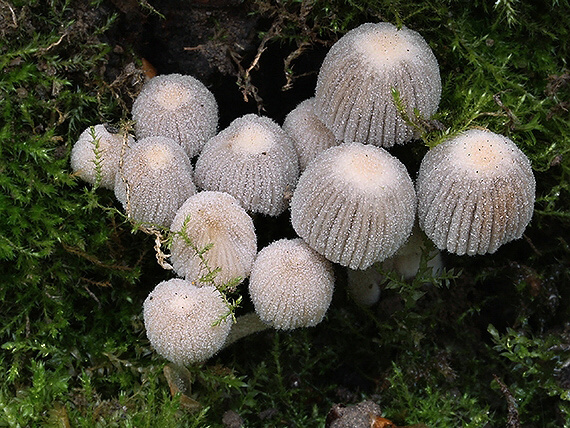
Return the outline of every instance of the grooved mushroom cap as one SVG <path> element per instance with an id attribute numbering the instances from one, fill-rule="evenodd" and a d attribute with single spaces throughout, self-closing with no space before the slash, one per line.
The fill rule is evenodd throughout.
<path id="1" fill-rule="evenodd" d="M 221 268 L 214 280 L 215 285 L 221 285 L 237 277 L 245 278 L 249 276 L 254 259 L 257 252 L 257 240 L 252 219 L 240 205 L 237 200 L 227 193 L 208 191 L 203 191 L 191 197 L 181 206 L 172 223 L 171 230 L 179 233 L 175 234 L 172 244 L 171 253 L 171 260 L 175 272 L 189 280 L 196 281 L 207 273 L 207 271 L 196 254 L 196 249 L 200 250 L 211 244 L 211 248 L 203 255 L 211 269 Z M 194 249 L 183 237 L 186 236 L 194 246 Z"/>
<path id="2" fill-rule="evenodd" d="M 192 177 L 192 168 L 189 158 L 181 147 L 172 139 L 164 137 L 148 137 L 139 141 L 126 152 L 123 163 L 116 176 L 115 187 L 115 195 L 122 204 L 128 215 L 132 217 L 135 221 L 169 227 L 178 209 L 188 197 L 196 193 L 196 189 Z"/>
<path id="3" fill-rule="evenodd" d="M 249 284 L 249 290 L 256 312 L 262 321 L 278 329 L 290 329 L 313 326 L 322 321 L 331 302 L 334 289 L 334 276 L 331 263 L 313 250 L 301 239 L 282 239 L 271 244 L 261 250 L 258 255 L 253 266 Z"/>
<path id="4" fill-rule="evenodd" d="M 113 190 L 115 182 L 115 176 L 119 166 L 123 142 L 123 136 L 119 133 L 115 134 L 108 131 L 104 125 L 98 124 L 83 131 L 78 140 L 74 145 L 71 154 L 71 166 L 73 171 L 83 180 L 94 186 L 97 180 L 100 180 L 98 184 L 99 186 Z M 128 136 L 126 143 L 130 145 L 134 144 L 134 140 L 132 136 Z"/>
<path id="5" fill-rule="evenodd" d="M 358 143 L 345 143 L 322 152 L 308 167 L 301 176 L 291 201 L 291 220 L 294 229 L 310 246 L 330 260 L 353 269 L 363 269 L 394 254 L 411 233 L 415 215 L 416 199 L 412 182 L 403 164 L 382 148 Z"/>
<path id="6" fill-rule="evenodd" d="M 255 212 L 272 216 L 280 215 L 288 206 L 287 194 L 292 191 L 298 178 L 298 160 L 294 145 L 290 137 L 270 118 L 249 114 L 236 119 L 224 130 L 208 141 L 198 159 L 195 170 L 196 185 L 206 190 L 227 192 L 236 198 L 248 212 Z"/>
<path id="7" fill-rule="evenodd" d="M 340 141 L 336 139 L 332 133 L 314 113 L 314 98 L 309 98 L 301 103 L 287 115 L 283 124 L 283 128 L 293 139 L 298 156 L 301 172 L 305 169 L 308 163 L 316 157 L 321 152 L 333 146 L 340 144 Z"/>
<path id="8" fill-rule="evenodd" d="M 437 60 L 428 44 L 418 33 L 405 27 L 399 28 L 389 23 L 366 23 L 348 32 L 331 47 L 321 67 L 317 82 L 315 100 L 315 112 L 338 139 L 347 142 L 354 141 L 388 147 L 407 142 L 414 137 L 414 130 L 404 122 L 394 104 L 392 88 L 398 91 L 410 117 L 414 117 L 414 108 L 426 119 L 436 113 L 441 93 L 441 82 Z"/>
<path id="9" fill-rule="evenodd" d="M 419 225 L 439 249 L 462 255 L 493 253 L 503 244 L 521 237 L 532 216 L 535 196 L 535 181 L 529 160 L 510 139 L 486 130 L 471 129 L 438 145 L 427 153 L 421 163 L 417 181 Z"/>
<path id="10" fill-rule="evenodd" d="M 228 317 L 217 325 L 213 325 L 228 313 L 228 309 L 220 293 L 212 286 L 198 288 L 188 281 L 181 279 L 171 279 L 158 284 L 146 299 L 143 305 L 143 314 L 147 337 L 158 354 L 175 364 L 184 365 L 205 361 L 221 349 L 229 333 L 232 323 L 232 318 Z"/>
<path id="11" fill-rule="evenodd" d="M 218 120 L 218 107 L 214 96 L 203 83 L 191 76 L 176 74 L 156 76 L 148 81 L 143 87 L 132 108 L 132 115 L 135 122 L 136 137 L 139 139 L 151 136 L 163 136 L 171 138 L 180 144 L 190 158 L 198 154 L 207 140 L 216 134 Z"/>

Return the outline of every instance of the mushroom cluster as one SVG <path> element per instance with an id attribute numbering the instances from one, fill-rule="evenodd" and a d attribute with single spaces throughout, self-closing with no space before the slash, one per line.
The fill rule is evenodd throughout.
<path id="1" fill-rule="evenodd" d="M 130 219 L 148 225 L 146 232 L 170 235 L 170 263 L 161 263 L 180 277 L 160 282 L 143 303 L 143 311 L 147 337 L 158 354 L 176 364 L 183 365 L 203 361 L 248 332 L 270 327 L 284 330 L 315 326 L 325 318 L 335 287 L 334 265 L 347 271 L 348 290 L 358 304 L 373 305 L 379 298 L 383 277 L 375 267 L 396 271 L 405 281 L 417 274 L 422 256 L 430 258 L 433 272 L 441 268 L 440 254 L 425 248 L 422 232 L 440 249 L 459 254 L 494 253 L 501 245 L 520 237 L 532 217 L 535 185 L 530 162 L 510 139 L 486 130 L 472 129 L 429 150 L 421 163 L 415 187 L 405 165 L 386 149 L 416 137 L 408 118 L 430 118 L 438 108 L 442 88 L 437 60 L 426 41 L 416 31 L 386 23 L 367 23 L 347 33 L 330 50 L 320 70 L 314 94 L 288 113 L 282 127 L 270 118 L 252 114 L 239 117 L 219 133 L 217 103 L 211 92 L 195 78 L 176 74 L 153 77 L 143 87 L 132 108 L 136 138 L 113 134 L 100 124 L 83 132 L 73 149 L 70 164 L 76 175 L 88 182 L 112 189 Z M 255 228 L 262 216 L 278 216 L 291 225 L 297 236 L 291 239 Z M 240 292 L 243 282 L 256 312 L 234 318 L 226 292 Z M 269 244 L 258 252 L 258 231 Z"/>

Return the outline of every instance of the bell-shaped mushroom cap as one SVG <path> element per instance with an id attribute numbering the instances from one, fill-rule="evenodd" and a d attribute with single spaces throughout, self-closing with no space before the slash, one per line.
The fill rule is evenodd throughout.
<path id="1" fill-rule="evenodd" d="M 139 222 L 168 227 L 172 221 L 178 209 L 188 197 L 196 193 L 196 189 L 192 177 L 192 166 L 188 157 L 182 148 L 172 139 L 164 137 L 148 137 L 139 141 L 126 152 L 123 163 L 116 176 L 115 187 L 115 194 L 130 217 Z"/>
<path id="2" fill-rule="evenodd" d="M 441 82 L 437 60 L 428 44 L 418 33 L 405 27 L 400 29 L 389 23 L 366 23 L 348 32 L 331 47 L 320 70 L 316 87 L 315 112 L 338 139 L 347 142 L 355 141 L 387 147 L 409 141 L 414 137 L 414 131 L 402 118 L 394 103 L 392 88 L 398 91 L 410 117 L 415 117 L 415 109 L 426 119 L 436 112 L 441 94 Z"/>
<path id="3" fill-rule="evenodd" d="M 215 285 L 221 285 L 238 277 L 245 278 L 249 276 L 254 259 L 257 252 L 257 239 L 252 219 L 240 205 L 237 200 L 227 193 L 208 191 L 203 191 L 191 197 L 181 206 L 172 223 L 171 230 L 175 233 L 171 250 L 171 260 L 175 272 L 189 280 L 197 281 L 208 272 L 197 252 L 210 245 L 212 246 L 203 255 L 210 269 L 220 269 L 214 279 Z"/>
<path id="4" fill-rule="evenodd" d="M 249 284 L 249 292 L 257 314 L 262 321 L 277 329 L 290 329 L 313 326 L 321 322 L 324 317 L 332 299 L 334 288 L 334 276 L 331 263 L 313 250 L 301 239 L 282 239 L 267 246 L 260 251 L 253 266 Z"/>
<path id="5" fill-rule="evenodd" d="M 83 131 L 78 140 L 74 145 L 71 154 L 71 167 L 75 174 L 85 181 L 92 185 L 96 185 L 113 190 L 115 182 L 115 176 L 119 166 L 123 142 L 128 145 L 132 145 L 135 142 L 131 135 L 124 142 L 124 136 L 119 133 L 110 133 L 104 125 L 98 124 Z"/>
<path id="6" fill-rule="evenodd" d="M 410 235 L 415 217 L 416 198 L 412 182 L 403 164 L 382 148 L 358 143 L 345 143 L 322 152 L 307 168 L 301 176 L 291 201 L 291 220 L 294 229 L 310 246 L 330 260 L 353 269 L 363 269 L 394 254 Z"/>
<path id="7" fill-rule="evenodd" d="M 227 192 L 236 198 L 248 212 L 266 214 L 272 216 L 281 214 L 288 206 L 288 195 L 293 189 L 298 178 L 298 160 L 294 145 L 291 139 L 279 125 L 269 118 L 248 114 L 233 121 L 230 126 L 208 141 L 198 159 L 195 170 L 196 186 L 206 190 Z"/>
<path id="8" fill-rule="evenodd" d="M 298 155 L 300 170 L 303 171 L 309 162 L 315 158 L 319 153 L 331 147 L 341 143 L 314 113 L 314 98 L 309 98 L 301 103 L 287 115 L 283 124 L 283 129 L 292 137 Z"/>
<path id="9" fill-rule="evenodd" d="M 427 153 L 421 163 L 417 181 L 419 225 L 439 249 L 462 255 L 493 253 L 503 244 L 521 237 L 532 216 L 535 196 L 535 181 L 529 160 L 510 139 L 486 130 L 471 129 L 438 145 Z"/>
<path id="10" fill-rule="evenodd" d="M 176 74 L 156 76 L 148 81 L 143 87 L 132 108 L 132 115 L 135 122 L 135 128 L 137 139 L 153 136 L 163 136 L 171 138 L 176 141 L 183 147 L 187 154 L 191 158 L 198 154 L 207 140 L 216 134 L 218 120 L 218 107 L 214 96 L 203 83 L 191 76 Z"/>
<path id="11" fill-rule="evenodd" d="M 186 365 L 207 360 L 223 347 L 232 325 L 232 317 L 223 318 L 228 312 L 228 308 L 218 290 L 212 286 L 198 288 L 188 281 L 181 279 L 171 279 L 158 284 L 146 299 L 143 305 L 143 314 L 147 337 L 158 354 L 177 365 Z"/>

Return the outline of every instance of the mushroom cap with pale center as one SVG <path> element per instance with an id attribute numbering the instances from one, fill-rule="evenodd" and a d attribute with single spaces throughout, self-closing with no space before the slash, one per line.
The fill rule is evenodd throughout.
<path id="1" fill-rule="evenodd" d="M 191 197 L 180 207 L 171 225 L 171 230 L 174 234 L 171 251 L 171 259 L 174 270 L 177 274 L 200 285 L 199 279 L 209 272 L 196 252 L 208 246 L 212 245 L 203 255 L 211 270 L 220 269 L 214 279 L 215 285 L 221 285 L 238 277 L 245 278 L 249 276 L 254 259 L 257 252 L 257 239 L 252 219 L 234 197 L 224 192 L 202 191 Z"/>
<path id="2" fill-rule="evenodd" d="M 184 150 L 172 139 L 165 137 L 148 137 L 139 141 L 127 150 L 121 167 L 117 173 L 115 181 L 115 194 L 130 217 L 139 222 L 168 227 L 172 221 L 178 209 L 188 197 L 196 193 L 196 189 L 193 180 L 192 165 Z"/>
<path id="3" fill-rule="evenodd" d="M 133 105 L 132 114 L 135 124 L 136 135 L 139 139 L 151 136 L 163 136 L 171 138 L 183 147 L 187 154 L 191 158 L 198 154 L 207 140 L 216 134 L 218 122 L 218 106 L 213 94 L 206 87 L 203 83 L 191 76 L 178 74 L 169 74 L 154 77 L 145 84 Z"/>
<path id="4" fill-rule="evenodd" d="M 146 299 L 143 305 L 143 314 L 147 337 L 158 354 L 175 364 L 184 365 L 205 361 L 221 349 L 230 331 L 232 324 L 232 317 L 227 317 L 221 320 L 228 312 L 228 308 L 218 290 L 212 286 L 198 288 L 188 281 L 181 279 L 171 279 L 158 284 Z"/>
<path id="5" fill-rule="evenodd" d="M 334 275 L 331 263 L 312 249 L 301 239 L 282 239 L 267 246 L 260 251 L 253 266 L 249 284 L 249 292 L 257 314 L 262 321 L 278 329 L 290 329 L 313 326 L 321 322 L 324 317 L 332 299 L 334 288 Z"/>
<path id="6" fill-rule="evenodd" d="M 291 201 L 291 221 L 294 229 L 311 247 L 331 261 L 355 269 L 363 269 L 394 254 L 410 235 L 414 221 L 416 200 L 413 184 L 403 164 L 384 149 L 374 146 L 357 143 L 346 143 L 323 151 L 301 175 Z"/>
<path id="7" fill-rule="evenodd" d="M 507 137 L 480 129 L 471 129 L 440 144 L 428 152 L 422 161 L 418 175 L 417 184 L 419 225 L 439 249 L 462 255 L 493 253 L 503 244 L 521 237 L 532 216 L 535 196 L 535 180 L 529 160 L 519 148 Z"/>
<path id="8" fill-rule="evenodd" d="M 227 192 L 236 198 L 248 212 L 255 212 L 272 216 L 280 215 L 288 206 L 288 193 L 292 191 L 298 178 L 298 160 L 293 141 L 278 124 L 271 119 L 253 114 L 248 114 L 233 121 L 229 126 L 207 142 L 196 164 L 195 176 L 197 185 L 206 190 Z"/>
<path id="9" fill-rule="evenodd" d="M 130 135 L 126 137 L 119 133 L 112 133 L 102 124 L 98 124 L 84 130 L 77 141 L 74 145 L 71 154 L 71 166 L 74 173 L 82 179 L 92 185 L 98 184 L 102 187 L 113 190 L 114 189 L 116 173 L 119 167 L 123 145 L 129 146 L 134 144 L 134 139 Z"/>
<path id="10" fill-rule="evenodd" d="M 414 137 L 414 130 L 403 119 L 395 106 L 392 90 L 397 90 L 409 117 L 414 118 L 417 110 L 424 119 L 430 118 L 437 110 L 441 94 L 441 82 L 437 60 L 427 42 L 416 32 L 405 27 L 399 29 L 391 23 L 366 23 L 348 32 L 331 47 L 320 69 L 315 94 L 315 113 L 339 140 L 347 142 L 355 141 L 386 147 L 407 142 Z"/>

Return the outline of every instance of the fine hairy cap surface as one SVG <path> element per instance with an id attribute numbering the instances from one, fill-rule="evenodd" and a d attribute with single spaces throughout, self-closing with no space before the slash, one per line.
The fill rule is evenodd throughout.
<path id="1" fill-rule="evenodd" d="M 169 226 L 173 219 L 177 210 L 188 197 L 196 193 L 192 175 L 192 168 L 189 158 L 181 147 L 172 139 L 164 137 L 148 137 L 133 145 L 126 153 L 123 163 L 116 176 L 115 187 L 115 195 L 122 204 L 128 215 L 136 221 L 161 226 Z"/>
<path id="2" fill-rule="evenodd" d="M 331 263 L 313 250 L 301 239 L 281 239 L 260 250 L 253 267 L 249 285 L 249 290 L 256 312 L 261 320 L 278 329 L 290 329 L 313 326 L 322 321 L 331 302 L 334 289 L 334 276 Z"/>
<path id="3" fill-rule="evenodd" d="M 419 225 L 439 249 L 444 249 L 460 255 L 493 253 L 503 244 L 521 237 L 532 216 L 535 196 L 535 180 L 529 160 L 510 139 L 486 130 L 472 129 L 442 143 L 427 153 L 420 167 L 417 183 Z"/>
<path id="4" fill-rule="evenodd" d="M 220 293 L 212 286 L 198 288 L 188 281 L 181 279 L 172 279 L 158 284 L 145 300 L 143 306 L 143 314 L 147 337 L 158 354 L 175 364 L 184 365 L 205 361 L 217 352 L 223 345 L 229 333 L 232 323 L 232 318 L 228 317 L 218 323 L 221 318 L 229 312 Z"/>
<path id="5" fill-rule="evenodd" d="M 207 246 L 212 245 L 203 255 L 210 269 L 220 269 L 214 279 L 215 285 L 221 285 L 238 277 L 244 278 L 248 277 L 257 251 L 257 239 L 252 219 L 240 205 L 237 200 L 227 193 L 210 191 L 203 191 L 191 197 L 180 207 L 171 225 L 171 230 L 175 233 L 172 244 L 171 253 L 171 259 L 173 267 L 176 273 L 192 281 L 197 281 L 209 271 L 197 254 L 197 250 L 201 250 Z"/>
<path id="6" fill-rule="evenodd" d="M 216 134 L 218 120 L 218 106 L 213 94 L 199 81 L 192 76 L 176 74 L 156 76 L 146 83 L 134 103 L 132 109 L 132 114 L 137 138 L 144 138 L 150 136 L 163 136 L 171 138 L 183 147 L 187 154 L 191 158 L 198 154 L 207 140 Z"/>
<path id="7" fill-rule="evenodd" d="M 298 178 L 298 161 L 293 141 L 278 124 L 271 119 L 253 114 L 248 114 L 233 121 L 229 126 L 207 142 L 196 164 L 195 176 L 197 185 L 201 188 L 208 190 L 227 192 L 236 198 L 248 212 L 254 212 L 274 216 L 281 214 L 288 206 L 287 194 L 292 191 Z"/>
<path id="8" fill-rule="evenodd" d="M 316 115 L 314 112 L 314 97 L 303 101 L 285 117 L 283 128 L 293 139 L 298 156 L 300 169 L 303 171 L 311 160 L 312 160 L 321 152 L 333 146 L 340 144 L 333 134 Z"/>
<path id="9" fill-rule="evenodd" d="M 406 108 L 408 116 L 414 118 L 416 109 L 426 119 L 437 111 L 441 94 L 441 82 L 437 60 L 428 44 L 418 33 L 405 27 L 400 29 L 389 23 L 366 23 L 348 32 L 331 47 L 320 69 L 315 94 L 315 112 L 338 139 L 347 142 L 355 141 L 389 147 L 409 141 L 414 137 L 413 129 L 407 125 L 395 106 L 392 91 L 397 90 Z"/>
<path id="10" fill-rule="evenodd" d="M 85 181 L 92 185 L 98 184 L 99 186 L 113 190 L 115 183 L 115 179 L 116 173 L 119 167 L 121 154 L 123 150 L 123 143 L 129 146 L 134 144 L 134 140 L 131 135 L 125 139 L 122 134 L 109 132 L 104 124 L 98 124 L 83 131 L 78 140 L 74 145 L 71 154 L 71 167 L 75 174 Z"/>
<path id="11" fill-rule="evenodd" d="M 394 254 L 411 233 L 415 215 L 416 198 L 412 182 L 403 164 L 382 148 L 358 143 L 350 143 L 330 148 L 319 155 L 309 166 L 301 176 L 291 201 L 291 220 L 294 229 L 310 246 L 330 260 L 353 269 L 363 269 Z"/>

